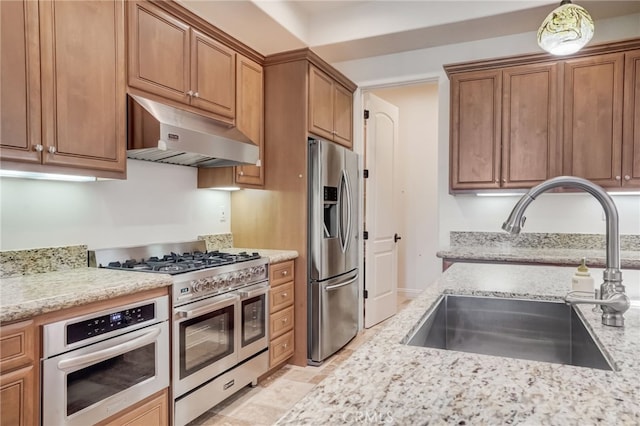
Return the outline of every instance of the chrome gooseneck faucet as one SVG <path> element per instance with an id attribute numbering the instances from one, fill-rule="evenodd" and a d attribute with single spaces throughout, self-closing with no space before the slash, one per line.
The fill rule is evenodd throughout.
<path id="1" fill-rule="evenodd" d="M 602 307 L 602 321 L 603 325 L 621 327 L 625 324 L 623 315 L 630 305 L 629 299 L 625 293 L 625 288 L 622 282 L 622 274 L 620 270 L 619 223 L 617 208 L 609 195 L 600 187 L 585 179 L 571 176 L 560 176 L 543 182 L 532 188 L 517 202 L 508 218 L 502 226 L 503 230 L 513 234 L 519 234 L 526 218 L 523 214 L 531 202 L 539 195 L 551 189 L 559 187 L 569 187 L 581 189 L 595 197 L 600 203 L 604 209 L 606 221 L 606 268 L 603 273 L 603 282 L 600 287 L 600 299 L 592 299 L 575 297 L 570 291 L 565 297 L 565 302 L 569 304 L 596 304 Z"/>

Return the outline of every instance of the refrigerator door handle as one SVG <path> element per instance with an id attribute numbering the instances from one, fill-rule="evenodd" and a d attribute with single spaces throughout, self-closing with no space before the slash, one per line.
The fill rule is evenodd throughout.
<path id="1" fill-rule="evenodd" d="M 352 203 L 349 177 L 347 171 L 343 169 L 342 172 L 341 186 L 344 186 L 344 192 L 346 193 L 347 207 L 347 224 L 345 233 L 342 232 L 344 227 L 343 226 L 342 201 L 341 203 L 340 225 L 341 241 L 341 246 L 343 253 L 345 253 L 349 244 L 351 230 L 352 224 Z"/>
<path id="2" fill-rule="evenodd" d="M 325 287 L 325 290 L 328 291 L 332 290 L 349 285 L 350 284 L 357 280 L 359 277 L 359 275 L 356 275 L 355 277 L 343 283 L 338 284 L 330 286 Z"/>

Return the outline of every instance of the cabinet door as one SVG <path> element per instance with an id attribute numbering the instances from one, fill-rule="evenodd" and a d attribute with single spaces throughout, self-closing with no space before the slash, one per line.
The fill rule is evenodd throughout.
<path id="1" fill-rule="evenodd" d="M 34 149 L 41 143 L 40 104 L 40 72 L 38 14 L 38 6 L 36 2 L 28 1 L 1 1 L 0 6 L 0 44 L 0 73 L 1 77 L 0 98 L 0 160 L 13 160 L 37 163 L 41 162 L 41 154 Z"/>
<path id="2" fill-rule="evenodd" d="M 577 176 L 588 179 L 604 187 L 619 187 L 621 178 L 621 159 L 624 53 L 617 53 L 570 60 L 565 62 L 564 85 L 564 142 L 564 159 L 563 174 Z"/>
<path id="3" fill-rule="evenodd" d="M 558 102 L 558 78 L 557 63 L 533 65 L 509 68 L 503 71 L 502 156 L 502 165 L 501 170 L 502 188 L 529 188 L 549 178 L 560 175 L 561 169 L 561 151 L 557 136 L 559 107 Z"/>
<path id="4" fill-rule="evenodd" d="M 625 53 L 625 86 L 624 91 L 625 95 L 624 106 L 624 129 L 622 159 L 622 186 L 625 188 L 636 188 L 640 187 L 640 50 L 637 50 Z"/>
<path id="5" fill-rule="evenodd" d="M 0 376 L 0 426 L 29 426 L 37 424 L 35 416 L 36 404 L 34 398 L 35 375 L 33 366 L 29 366 Z"/>
<path id="6" fill-rule="evenodd" d="M 248 136 L 250 140 L 260 147 L 260 166 L 249 165 L 236 167 L 236 183 L 259 186 L 264 186 L 264 96 L 263 69 L 261 65 L 243 56 L 238 54 L 237 59 L 237 108 L 236 127 L 243 133 Z"/>
<path id="7" fill-rule="evenodd" d="M 349 148 L 353 148 L 352 137 L 353 107 L 352 93 L 341 85 L 336 83 L 334 87 L 334 141 Z"/>
<path id="8" fill-rule="evenodd" d="M 190 89 L 193 93 L 190 103 L 194 106 L 228 118 L 235 118 L 235 104 L 236 82 L 235 69 L 236 65 L 235 52 L 210 37 L 192 29 L 191 56 L 191 85 Z"/>
<path id="9" fill-rule="evenodd" d="M 489 71 L 471 72 L 453 75 L 451 79 L 451 111 L 450 186 L 451 190 L 466 189 L 476 189 L 499 188 L 500 164 L 501 122 L 501 70 Z"/>
<path id="10" fill-rule="evenodd" d="M 126 134 L 124 38 L 124 2 L 120 0 L 94 2 L 40 1 L 43 122 L 44 163 L 48 164 L 125 173 Z"/>
<path id="11" fill-rule="evenodd" d="M 128 68 L 128 84 L 132 86 L 166 98 L 187 104 L 191 101 L 188 92 L 190 88 L 190 33 L 189 26 L 163 11 L 153 4 L 146 2 L 129 2 L 128 15 Z"/>
<path id="12" fill-rule="evenodd" d="M 334 93 L 333 80 L 323 72 L 310 65 L 309 70 L 309 132 L 332 141 L 334 140 Z"/>

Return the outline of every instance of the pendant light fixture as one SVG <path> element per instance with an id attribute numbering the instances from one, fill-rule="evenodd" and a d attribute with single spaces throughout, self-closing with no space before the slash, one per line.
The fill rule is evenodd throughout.
<path id="1" fill-rule="evenodd" d="M 586 45 L 592 38 L 594 31 L 594 24 L 593 20 L 589 14 L 583 7 L 574 4 L 569 0 L 562 0 L 561 4 L 548 15 L 540 27 L 537 34 L 538 43 L 541 48 L 550 53 L 556 55 L 568 55 L 576 52 Z"/>

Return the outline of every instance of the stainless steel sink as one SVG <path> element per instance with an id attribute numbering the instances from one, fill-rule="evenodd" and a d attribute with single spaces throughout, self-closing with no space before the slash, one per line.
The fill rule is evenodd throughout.
<path id="1" fill-rule="evenodd" d="M 409 345 L 541 361 L 607 370 L 612 370 L 610 363 L 596 343 L 580 317 L 572 306 L 559 302 L 451 295 L 443 295 L 433 309 L 429 311 L 419 328 L 410 338 L 407 343 Z"/>

